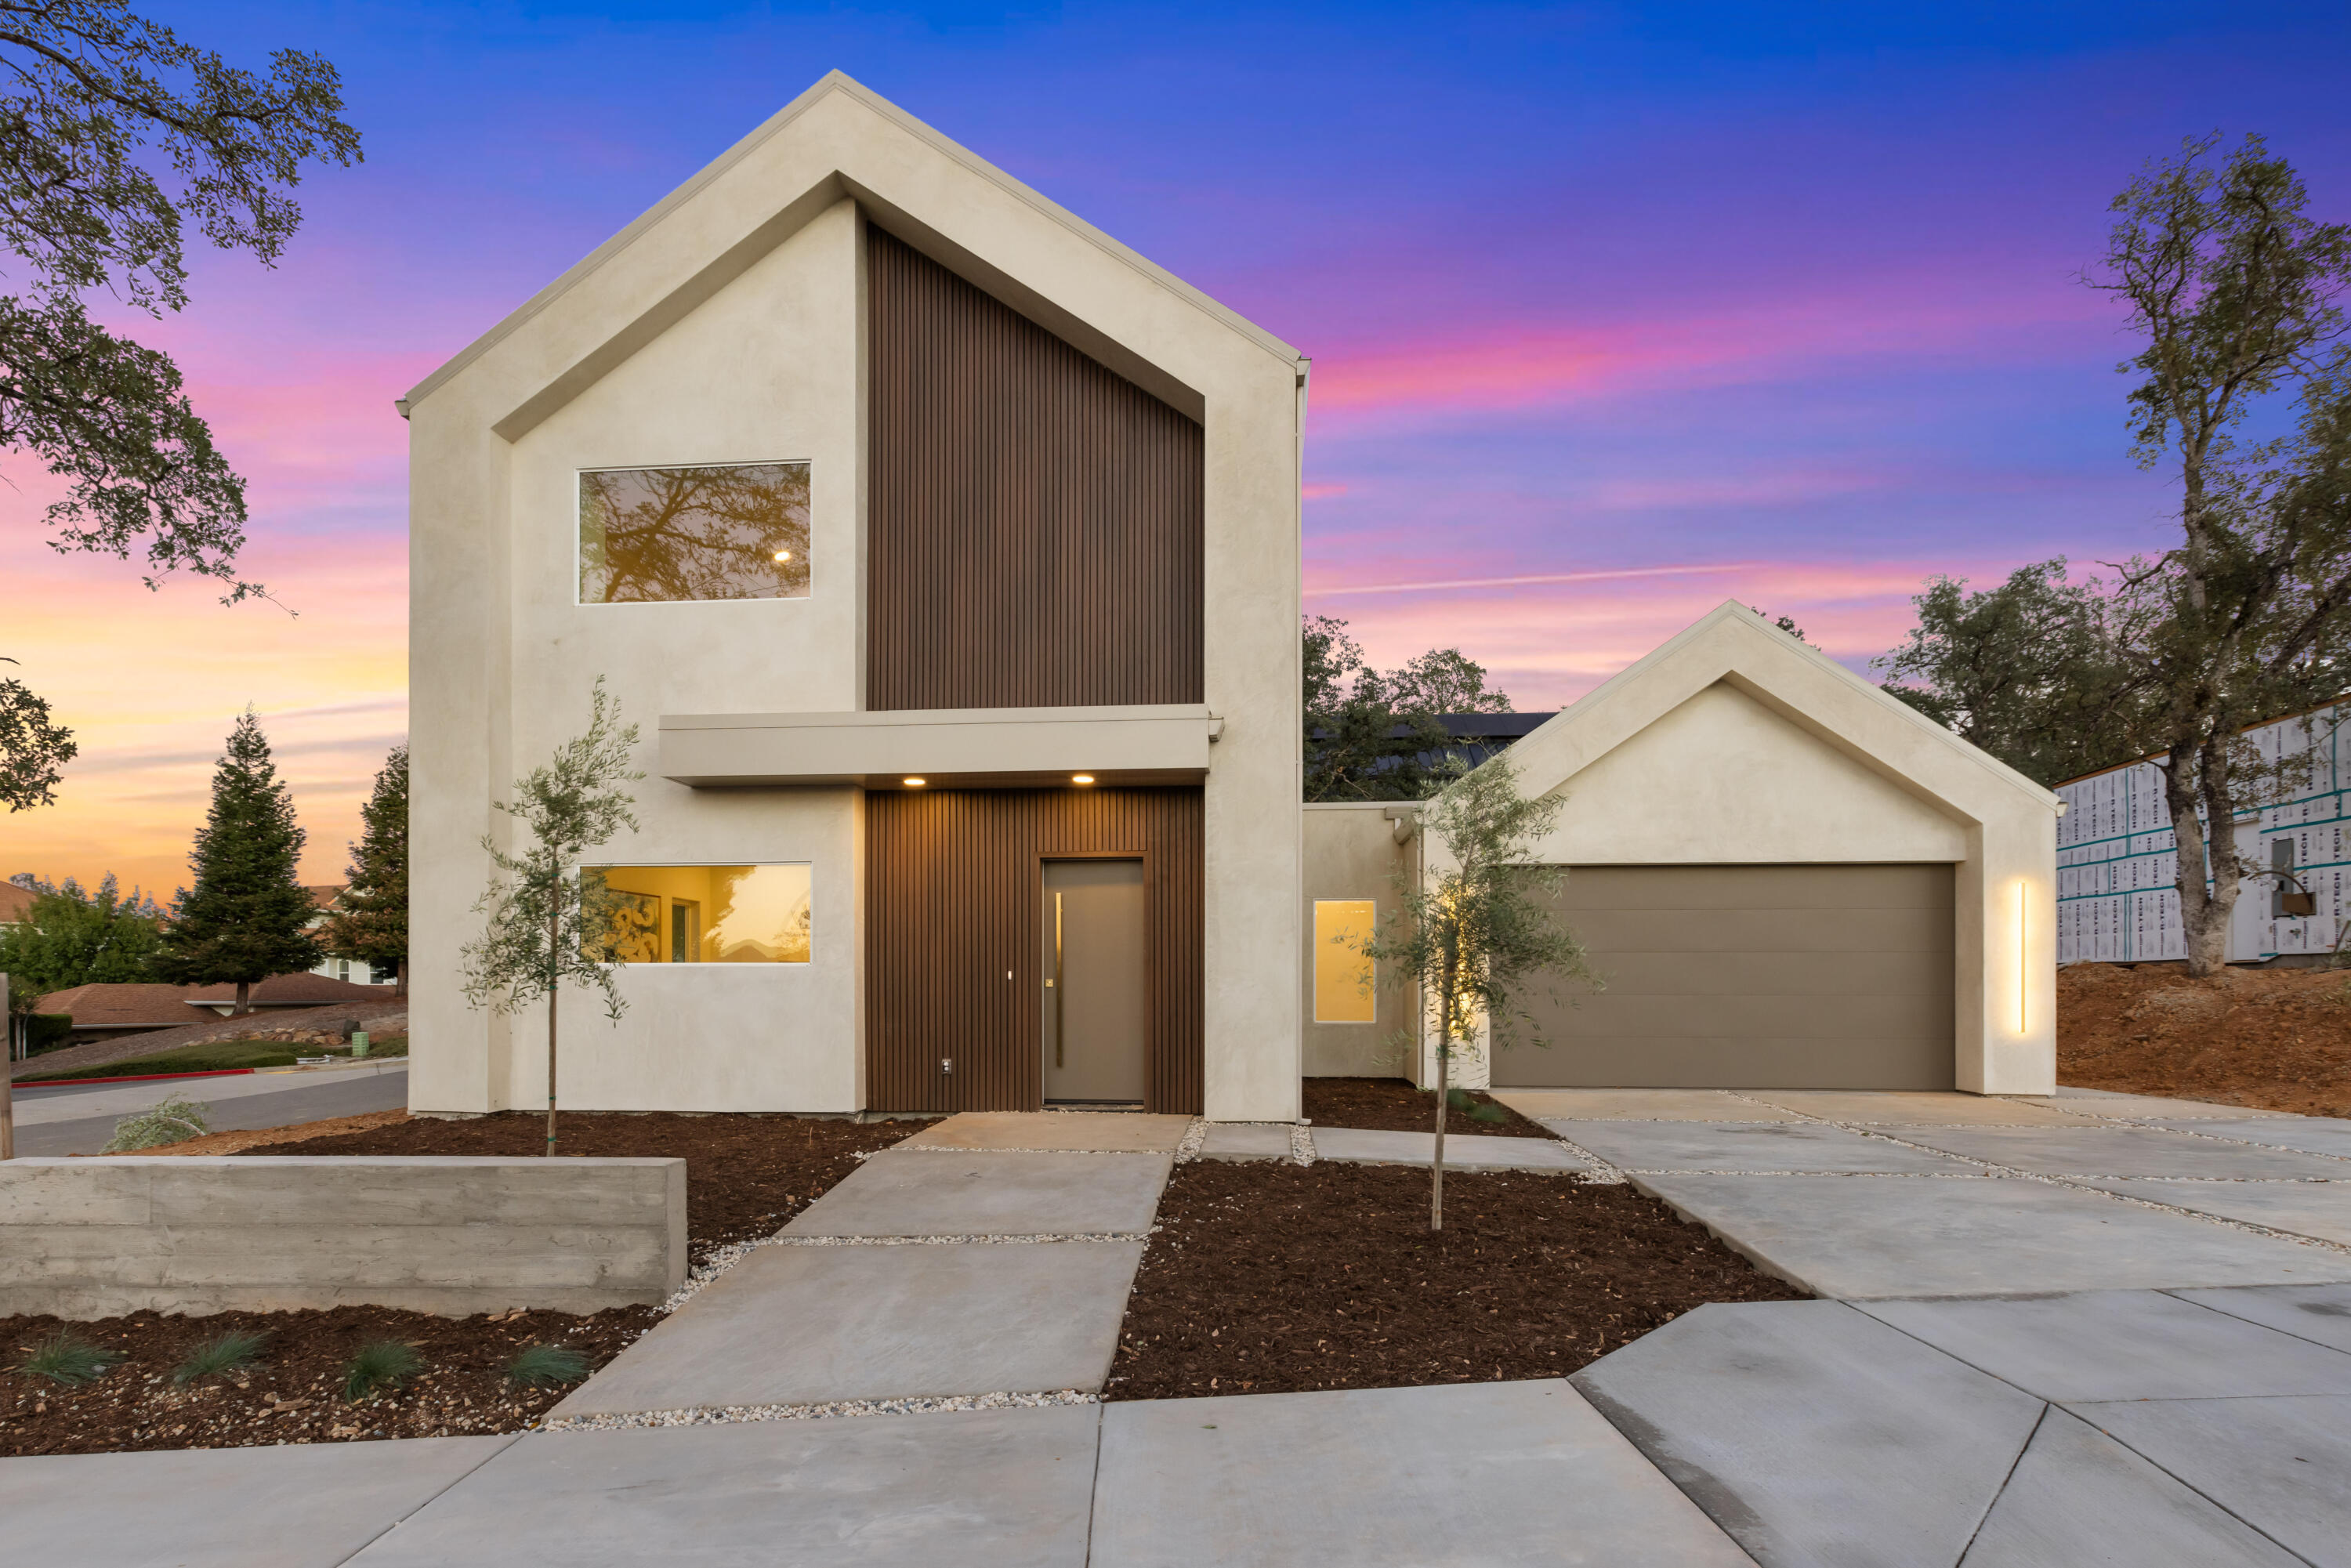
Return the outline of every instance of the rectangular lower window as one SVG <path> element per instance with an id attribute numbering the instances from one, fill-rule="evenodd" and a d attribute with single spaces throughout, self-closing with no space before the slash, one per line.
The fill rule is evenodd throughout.
<path id="1" fill-rule="evenodd" d="M 1375 909 L 1374 900 L 1315 900 L 1313 910 L 1314 1020 L 1318 1022 L 1370 1023 L 1375 1019 L 1372 961 L 1361 952 L 1362 944 L 1375 935 Z"/>
<path id="2" fill-rule="evenodd" d="M 802 598 L 810 594 L 810 465 L 801 463 L 583 470 L 579 476 L 579 592 L 581 604 Z"/>
<path id="3" fill-rule="evenodd" d="M 810 960 L 810 867 L 806 862 L 745 865 L 640 865 L 584 868 L 583 876 L 606 895 L 606 933 L 600 956 L 630 964 L 804 964 Z"/>

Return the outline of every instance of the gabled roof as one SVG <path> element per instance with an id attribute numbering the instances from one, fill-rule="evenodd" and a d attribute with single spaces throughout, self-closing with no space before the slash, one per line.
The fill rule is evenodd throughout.
<path id="1" fill-rule="evenodd" d="M 778 137 L 790 134 L 797 123 L 831 99 L 846 99 L 862 107 L 914 141 L 949 159 L 1163 289 L 1280 360 L 1303 365 L 1303 357 L 1293 348 L 836 69 L 812 86 L 428 376 L 395 404 L 405 417 L 410 409 L 569 295 Z M 893 209 L 893 193 L 868 183 L 884 177 L 877 171 L 836 169 L 799 188 L 762 193 L 772 214 L 784 214 L 830 183 L 871 206 Z M 769 249 L 799 225 L 763 231 L 760 240 Z M 807 207 L 799 222 L 815 216 L 816 207 Z"/>
<path id="2" fill-rule="evenodd" d="M 1724 683 L 1894 782 L 1965 818 L 1980 821 L 1996 796 L 2012 810 L 2019 796 L 2055 812 L 2061 805 L 2056 795 L 1736 601 L 1727 601 L 1569 706 L 1508 750 L 1528 795 L 1548 792 L 1711 685 Z"/>

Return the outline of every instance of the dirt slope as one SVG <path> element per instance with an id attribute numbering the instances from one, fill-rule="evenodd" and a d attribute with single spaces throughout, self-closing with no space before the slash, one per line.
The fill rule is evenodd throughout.
<path id="1" fill-rule="evenodd" d="M 2351 1117 L 2351 970 L 2232 968 L 2207 980 L 2191 980 L 2179 965 L 2074 965 L 2058 971 L 2058 1075 L 2061 1084 L 2167 1095 L 2312 1114 Z"/>

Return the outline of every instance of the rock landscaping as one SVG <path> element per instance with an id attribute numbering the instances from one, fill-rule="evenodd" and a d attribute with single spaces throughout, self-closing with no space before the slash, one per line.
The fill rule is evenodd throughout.
<path id="1" fill-rule="evenodd" d="M 1401 1078 L 1309 1077 L 1302 1080 L 1301 1114 L 1315 1127 L 1434 1133 L 1434 1103 L 1431 1095 Z M 1545 1129 L 1479 1091 L 1456 1091 L 1447 1119 L 1447 1135 L 1552 1137 Z"/>
<path id="2" fill-rule="evenodd" d="M 639 1306 L 581 1315 L 537 1311 L 454 1318 L 372 1307 L 173 1317 L 146 1312 L 82 1323 L 37 1316 L 0 1317 L 0 1456 L 229 1447 L 514 1432 L 532 1425 L 586 1374 L 601 1366 L 662 1319 L 660 1310 Z M 894 1144 L 922 1125 L 773 1115 L 706 1116 L 577 1113 L 560 1118 L 561 1150 L 574 1155 L 683 1157 L 687 1163 L 690 1244 L 697 1264 L 733 1244 L 770 1235 L 859 1166 L 862 1155 Z M 272 1141 L 233 1152 L 258 1155 L 533 1155 L 543 1145 L 544 1117 L 517 1113 L 443 1122 L 389 1113 L 379 1124 L 313 1136 L 303 1126 L 273 1131 Z M 412 1348 L 416 1371 L 353 1400 L 343 1391 L 355 1357 L 383 1343 Z M 249 1362 L 175 1382 L 196 1351 L 238 1333 L 263 1336 Z M 536 1345 L 571 1351 L 580 1359 L 568 1368 L 559 1356 L 545 1387 L 516 1380 L 515 1359 Z M 25 1368 L 29 1362 L 68 1374 L 65 1379 Z"/>
<path id="3" fill-rule="evenodd" d="M 1429 1234 L 1427 1173 L 1409 1166 L 1201 1161 L 1178 1166 L 1162 1196 L 1157 1224 L 1130 1297 L 1105 1399 L 1124 1400 L 1559 1377 L 1707 1302 L 1802 1300 L 1805 1293 L 1761 1272 L 1631 1186 L 1591 1184 L 1567 1175 L 1447 1172 L 1445 1231 Z"/>

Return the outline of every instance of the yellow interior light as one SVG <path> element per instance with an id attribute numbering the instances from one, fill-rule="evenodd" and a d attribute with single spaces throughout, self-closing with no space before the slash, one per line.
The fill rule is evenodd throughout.
<path id="1" fill-rule="evenodd" d="M 919 777 L 906 777 L 902 781 L 904 785 L 910 788 L 917 788 L 924 787 L 927 781 L 923 778 Z"/>
<path id="2" fill-rule="evenodd" d="M 1072 776 L 1072 783 L 1079 785 L 1088 785 L 1095 782 L 1092 775 L 1081 773 Z"/>

